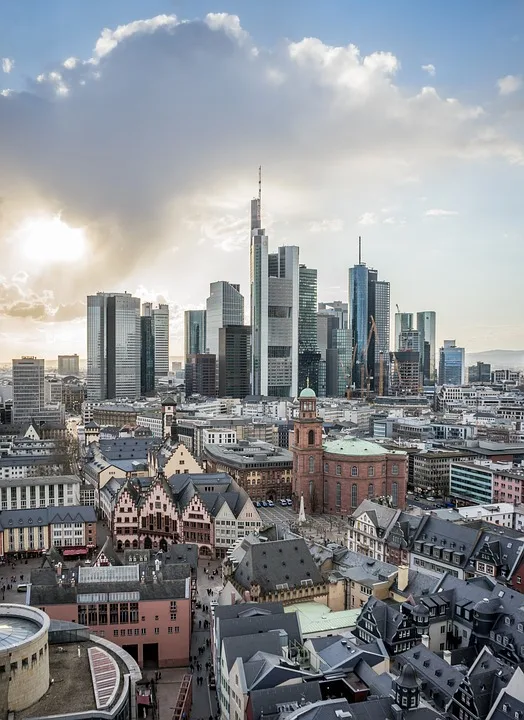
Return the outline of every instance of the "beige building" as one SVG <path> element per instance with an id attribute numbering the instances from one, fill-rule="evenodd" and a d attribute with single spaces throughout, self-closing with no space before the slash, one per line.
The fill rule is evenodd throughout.
<path id="1" fill-rule="evenodd" d="M 456 451 L 427 451 L 418 453 L 413 456 L 413 483 L 416 491 L 439 496 L 445 496 L 449 494 L 449 475 L 451 462 L 460 462 L 469 460 L 473 454 L 464 450 L 458 450 Z"/>

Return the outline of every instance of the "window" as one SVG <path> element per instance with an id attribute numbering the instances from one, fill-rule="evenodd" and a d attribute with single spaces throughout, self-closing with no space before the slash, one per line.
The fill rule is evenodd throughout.
<path id="1" fill-rule="evenodd" d="M 374 477 L 375 473 L 375 469 L 373 465 L 369 465 L 368 468 L 368 477 Z"/>
<path id="2" fill-rule="evenodd" d="M 315 463 L 314 458 L 315 457 L 311 456 L 309 458 L 309 473 L 314 473 L 315 469 Z"/>
<path id="3" fill-rule="evenodd" d="M 180 631 L 180 630 L 179 626 L 175 626 L 174 628 L 174 632 L 177 633 L 181 632 Z"/>
<path id="4" fill-rule="evenodd" d="M 29 659 L 27 658 L 23 658 L 22 661 L 22 668 L 27 668 L 29 665 Z"/>
<path id="5" fill-rule="evenodd" d="M 339 508 L 341 507 L 341 483 L 337 481 L 336 488 L 336 507 Z"/>
<path id="6" fill-rule="evenodd" d="M 356 466 L 352 466 L 351 471 L 351 476 L 353 477 L 357 477 L 358 475 L 358 467 Z"/>
<path id="7" fill-rule="evenodd" d="M 336 475 L 340 476 L 342 474 L 341 471 L 341 465 L 337 464 L 336 467 Z"/>
<path id="8" fill-rule="evenodd" d="M 173 628 L 174 627 L 170 626 L 168 628 L 168 634 L 172 634 L 173 632 Z"/>
<path id="9" fill-rule="evenodd" d="M 297 428 L 295 431 L 295 444 L 297 444 L 298 446 L 299 440 L 299 431 Z"/>
<path id="10" fill-rule="evenodd" d="M 372 483 L 370 483 L 368 487 L 368 498 L 371 499 L 374 497 L 374 484 Z"/>
<path id="11" fill-rule="evenodd" d="M 392 484 L 392 504 L 395 508 L 398 504 L 398 485 L 395 481 Z"/>
<path id="12" fill-rule="evenodd" d="M 396 475 L 395 476 L 399 474 L 399 469 L 398 464 L 394 463 L 392 466 L 392 475 Z"/>
<path id="13" fill-rule="evenodd" d="M 159 634 L 159 628 L 154 628 L 154 634 L 157 635 Z"/>
<path id="14" fill-rule="evenodd" d="M 355 482 L 352 486 L 351 491 L 351 506 L 355 508 L 356 506 L 357 508 L 358 500 L 358 487 L 356 483 Z"/>
<path id="15" fill-rule="evenodd" d="M 308 433 L 308 445 L 314 445 L 315 441 L 315 435 L 314 430 L 310 429 Z"/>
<path id="16" fill-rule="evenodd" d="M 329 466 L 328 463 L 324 463 L 324 471 L 326 474 L 329 470 Z"/>

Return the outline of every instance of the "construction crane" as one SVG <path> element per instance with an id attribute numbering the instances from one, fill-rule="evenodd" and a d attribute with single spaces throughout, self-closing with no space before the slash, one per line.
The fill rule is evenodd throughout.
<path id="1" fill-rule="evenodd" d="M 351 400 L 353 388 L 353 374 L 356 356 L 357 348 L 356 343 L 353 348 L 352 355 L 351 365 L 349 370 L 349 374 L 348 383 L 346 390 L 346 398 Z"/>
<path id="2" fill-rule="evenodd" d="M 375 336 L 375 340 L 378 344 L 379 340 L 378 336 L 378 332 L 375 321 L 374 317 L 370 316 L 371 323 L 366 346 L 365 361 L 362 365 L 361 370 L 361 396 L 364 397 L 364 390 L 363 375 L 364 369 L 366 376 L 366 398 L 369 394 L 370 390 L 371 377 L 368 372 L 367 362 L 368 358 L 370 344 L 373 333 Z"/>

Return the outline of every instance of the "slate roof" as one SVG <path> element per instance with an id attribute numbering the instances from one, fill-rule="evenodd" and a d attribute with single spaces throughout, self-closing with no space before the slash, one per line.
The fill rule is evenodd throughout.
<path id="1" fill-rule="evenodd" d="M 286 632 L 290 641 L 301 642 L 301 636 L 298 619 L 294 613 L 283 614 L 275 614 L 259 616 L 243 617 L 222 618 L 220 622 L 220 637 L 222 642 L 228 637 L 266 633 L 272 630 L 282 630 Z"/>
<path id="2" fill-rule="evenodd" d="M 480 652 L 467 673 L 467 677 L 461 681 L 461 687 L 470 687 L 478 715 L 483 720 L 488 715 L 501 690 L 505 688 L 514 674 L 514 668 L 507 665 L 499 659 L 495 657 L 489 648 L 485 646 Z"/>
<path id="3" fill-rule="evenodd" d="M 110 537 L 108 536 L 96 558 L 93 564 L 96 566 L 100 564 L 102 557 L 109 562 L 110 566 L 118 566 L 123 564 L 120 558 L 117 554 L 115 550 Z"/>
<path id="4" fill-rule="evenodd" d="M 256 689 L 251 691 L 248 702 L 251 707 L 253 720 L 266 720 L 273 720 L 280 715 L 280 710 L 283 706 L 292 707 L 297 707 L 302 698 L 307 703 L 312 703 L 319 702 L 322 698 L 319 681 L 309 681 L 311 682 L 289 685 L 282 685 L 277 687 L 264 689 Z"/>
<path id="5" fill-rule="evenodd" d="M 368 515 L 376 527 L 384 530 L 385 531 L 389 530 L 393 523 L 399 518 L 401 511 L 372 501 L 365 498 L 352 514 L 352 518 L 356 519 L 365 512 Z"/>
<path id="6" fill-rule="evenodd" d="M 246 603 L 230 605 L 220 605 L 215 607 L 214 615 L 217 620 L 224 620 L 253 616 L 254 615 L 279 615 L 284 614 L 284 607 L 282 603 L 278 602 L 266 602 L 264 603 Z"/>
<path id="7" fill-rule="evenodd" d="M 372 666 L 377 664 L 389 657 L 388 653 L 384 645 L 380 640 L 375 642 L 359 645 L 346 638 L 337 637 L 333 642 L 316 653 L 321 661 L 320 666 L 321 672 L 326 672 L 342 669 L 346 671 L 354 669 L 357 664 L 362 660 L 366 660 L 367 663 Z"/>
<path id="8" fill-rule="evenodd" d="M 278 653 L 273 654 L 258 650 L 248 661 L 243 663 L 243 668 L 246 685 L 246 689 L 249 691 L 258 687 L 260 688 L 277 686 L 298 678 L 305 677 L 316 677 L 317 673 L 312 673 L 300 668 L 297 664 L 282 657 L 280 648 Z"/>
<path id="9" fill-rule="evenodd" d="M 255 634 L 235 636 L 224 638 L 222 645 L 222 653 L 226 660 L 229 672 L 238 657 L 246 661 L 254 655 L 254 649 L 278 655 L 281 655 L 281 649 L 280 637 L 278 631 L 264 633 L 261 636 L 259 633 Z"/>
<path id="10" fill-rule="evenodd" d="M 392 564 L 373 559 L 360 553 L 347 550 L 341 558 L 336 560 L 333 564 L 333 570 L 350 579 L 359 581 L 368 578 L 372 578 L 375 583 L 380 579 L 384 579 L 397 572 L 398 567 Z"/>
<path id="11" fill-rule="evenodd" d="M 465 568 L 479 539 L 479 532 L 468 526 L 442 520 L 430 515 L 426 515 L 418 527 L 413 538 L 413 543 L 419 541 L 432 547 L 438 547 L 458 554 L 459 562 L 454 563 L 439 558 L 440 562 L 446 563 L 454 567 Z M 412 552 L 421 553 L 412 546 Z"/>
<path id="12" fill-rule="evenodd" d="M 415 668 L 418 678 L 422 681 L 420 686 L 422 694 L 429 696 L 430 689 L 435 693 L 439 693 L 444 703 L 450 700 L 453 696 L 464 677 L 462 673 L 422 644 L 418 644 L 412 648 L 398 655 L 396 659 L 401 667 L 407 665 Z"/>
<path id="13" fill-rule="evenodd" d="M 87 522 L 92 523 L 96 522 L 96 515 L 93 507 L 87 506 L 51 506 L 44 508 L 38 508 L 14 510 L 5 510 L 0 513 L 0 530 L 27 527 L 43 527 L 52 523 L 56 524 L 66 522 Z"/>
<path id="14" fill-rule="evenodd" d="M 153 438 L 133 438 L 128 438 L 104 439 L 99 442 L 100 453 L 110 462 L 121 460 L 142 459 L 147 460 L 148 450 L 153 441 Z"/>
<path id="15" fill-rule="evenodd" d="M 252 583 L 258 583 L 263 594 L 276 591 L 278 585 L 287 584 L 289 588 L 300 587 L 302 581 L 310 580 L 315 586 L 323 582 L 321 574 L 312 558 L 304 538 L 286 540 L 272 541 L 250 545 L 234 572 L 234 579 L 242 587 L 249 589 Z"/>

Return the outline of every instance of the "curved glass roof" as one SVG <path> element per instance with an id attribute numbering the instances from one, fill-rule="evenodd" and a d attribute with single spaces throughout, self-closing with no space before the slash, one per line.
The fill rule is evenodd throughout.
<path id="1" fill-rule="evenodd" d="M 0 614 L 0 652 L 9 648 L 15 647 L 23 643 L 29 639 L 39 631 L 41 626 L 37 623 L 29 619 L 20 617 Z"/>

